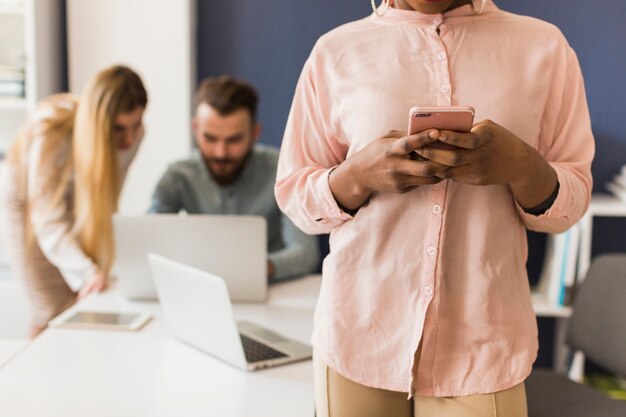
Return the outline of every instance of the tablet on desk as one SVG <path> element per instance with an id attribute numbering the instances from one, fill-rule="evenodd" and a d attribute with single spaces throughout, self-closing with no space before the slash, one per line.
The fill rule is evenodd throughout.
<path id="1" fill-rule="evenodd" d="M 99 330 L 111 330 L 134 331 L 138 330 L 152 317 L 147 313 L 130 313 L 108 312 L 82 311 L 73 311 L 69 310 L 59 315 L 49 322 L 49 326 L 54 327 L 77 328 Z"/>

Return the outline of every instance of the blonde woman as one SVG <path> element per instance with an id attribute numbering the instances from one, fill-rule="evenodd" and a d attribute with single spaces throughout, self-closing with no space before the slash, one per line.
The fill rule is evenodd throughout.
<path id="1" fill-rule="evenodd" d="M 116 211 L 124 178 L 143 136 L 142 118 L 147 102 L 147 94 L 139 75 L 124 66 L 113 66 L 100 72 L 91 80 L 80 98 L 69 94 L 54 95 L 42 100 L 22 129 L 7 156 L 0 179 L 0 229 L 11 264 L 13 276 L 24 283 L 33 310 L 32 338 L 42 332 L 50 319 L 73 304 L 77 298 L 106 289 L 113 260 L 112 214 Z"/>

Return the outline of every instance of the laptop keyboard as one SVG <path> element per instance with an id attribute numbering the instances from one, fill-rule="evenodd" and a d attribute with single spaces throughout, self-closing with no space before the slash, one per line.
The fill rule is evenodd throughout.
<path id="1" fill-rule="evenodd" d="M 247 362 L 252 363 L 266 360 L 279 358 L 288 356 L 271 348 L 257 341 L 242 334 L 240 334 L 245 355 Z"/>

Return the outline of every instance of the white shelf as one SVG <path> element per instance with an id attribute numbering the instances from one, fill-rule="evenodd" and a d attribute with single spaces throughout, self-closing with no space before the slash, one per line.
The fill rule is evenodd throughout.
<path id="1" fill-rule="evenodd" d="M 0 96 L 0 109 L 5 110 L 27 110 L 27 101 L 25 98 L 17 97 L 4 97 Z"/>
<path id="2" fill-rule="evenodd" d="M 546 303 L 536 303 L 538 304 L 533 304 L 533 308 L 537 317 L 552 317 L 565 318 L 570 317 L 572 313 L 572 309 L 570 306 L 550 305 Z"/>
<path id="3" fill-rule="evenodd" d="M 626 217 L 626 202 L 608 193 L 593 193 L 590 206 L 587 212 L 580 221 L 581 227 L 581 242 L 578 275 L 580 280 L 584 279 L 586 273 L 590 265 L 592 251 L 591 246 L 593 238 L 593 221 L 594 217 Z"/>
<path id="4" fill-rule="evenodd" d="M 23 67 L 26 98 L 0 95 L 0 151 L 6 150 L 17 135 L 20 127 L 37 101 L 55 92 L 63 90 L 62 58 L 63 42 L 63 32 L 62 27 L 63 15 L 62 0 L 0 0 L 0 38 L 3 48 L 1 60 L 3 65 L 11 67 Z"/>
<path id="5" fill-rule="evenodd" d="M 610 194 L 598 193 L 594 193 L 589 208 L 589 213 L 594 216 L 617 217 L 626 217 L 626 202 Z"/>
<path id="6" fill-rule="evenodd" d="M 24 15 L 25 11 L 23 3 L 9 2 L 5 3 L 0 0 L 0 15 Z"/>
<path id="7" fill-rule="evenodd" d="M 532 302 L 535 313 L 538 317 L 551 317 L 566 318 L 570 316 L 572 312 L 572 308 L 569 306 L 556 305 L 547 301 L 545 294 L 538 293 L 536 292 L 532 292 Z"/>

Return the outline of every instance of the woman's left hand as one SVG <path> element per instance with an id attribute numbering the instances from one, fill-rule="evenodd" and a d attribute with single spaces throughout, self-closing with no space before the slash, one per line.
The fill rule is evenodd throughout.
<path id="1" fill-rule="evenodd" d="M 440 149 L 427 146 L 415 151 L 429 160 L 451 167 L 436 175 L 442 178 L 473 185 L 507 184 L 522 207 L 534 207 L 547 199 L 556 187 L 557 177 L 556 172 L 537 151 L 514 134 L 501 126 L 489 120 L 484 120 L 475 124 L 469 133 L 446 131 L 439 131 L 439 141 L 457 147 L 453 149 Z"/>
<path id="2" fill-rule="evenodd" d="M 102 270 L 97 269 L 93 276 L 88 280 L 80 290 L 78 294 L 78 299 L 81 299 L 92 293 L 101 292 L 107 289 L 109 280 L 108 276 L 101 271 Z"/>

